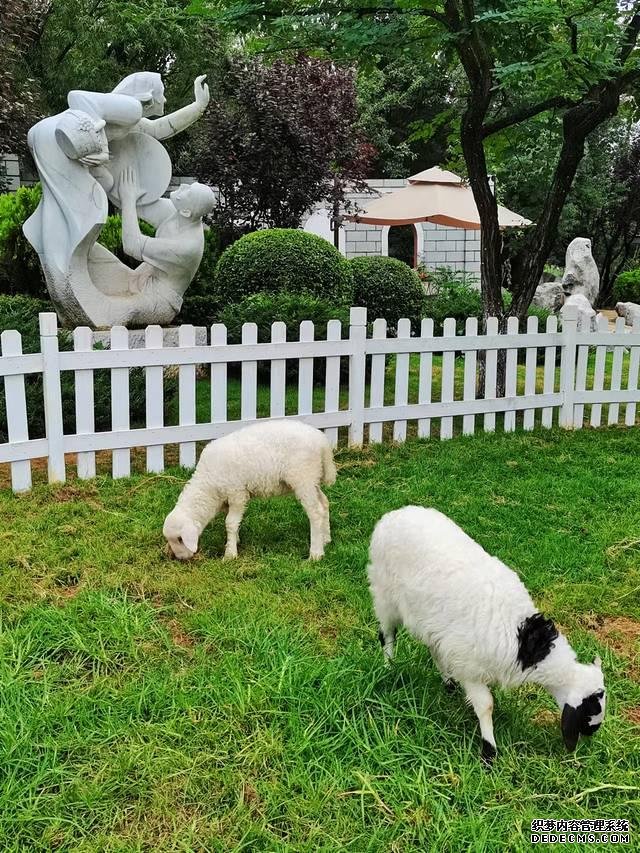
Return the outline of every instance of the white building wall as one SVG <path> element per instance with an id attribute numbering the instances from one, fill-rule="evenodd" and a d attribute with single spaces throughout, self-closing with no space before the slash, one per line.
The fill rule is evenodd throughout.
<path id="1" fill-rule="evenodd" d="M 0 175 L 7 183 L 7 191 L 15 191 L 21 185 L 20 174 L 20 167 L 17 155 L 6 155 L 0 159 Z"/>
<path id="2" fill-rule="evenodd" d="M 480 272 L 480 230 L 453 228 L 429 222 L 415 224 L 421 232 L 418 238 L 418 261 L 431 269 L 445 266 L 477 276 Z M 345 222 L 343 228 L 345 235 L 346 257 L 388 255 L 388 227 L 349 222 Z M 406 186 L 407 179 L 372 179 L 367 181 L 373 192 L 369 194 L 354 194 L 349 197 L 363 210 L 375 198 Z"/>

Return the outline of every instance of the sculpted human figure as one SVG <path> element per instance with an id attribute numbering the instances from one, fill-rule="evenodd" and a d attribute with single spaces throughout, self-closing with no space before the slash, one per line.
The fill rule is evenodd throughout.
<path id="1" fill-rule="evenodd" d="M 181 305 L 184 292 L 195 274 L 202 255 L 202 215 L 211 210 L 214 198 L 211 190 L 199 184 L 187 193 L 187 203 L 179 209 L 190 213 L 183 216 L 164 195 L 171 180 L 171 161 L 161 142 L 190 126 L 204 112 L 210 96 L 204 76 L 196 78 L 194 102 L 164 117 L 164 89 L 159 73 L 141 72 L 126 77 L 110 94 L 76 90 L 68 94 L 69 110 L 40 122 L 29 131 L 28 140 L 42 183 L 42 201 L 26 223 L 23 231 L 38 253 L 56 310 L 65 325 L 89 324 L 96 327 L 171 322 Z M 108 201 L 121 208 L 120 190 L 127 187 L 127 241 L 132 255 L 143 261 L 134 271 L 96 242 L 108 214 Z M 134 235 L 138 215 L 159 229 L 154 243 L 140 242 Z M 135 195 L 133 215 L 131 211 L 131 195 Z"/>
<path id="2" fill-rule="evenodd" d="M 137 310 L 146 313 L 152 312 L 160 324 L 169 322 L 181 308 L 183 295 L 199 267 L 204 249 L 204 237 L 202 217 L 211 212 L 215 202 L 215 195 L 209 187 L 196 182 L 183 185 L 171 194 L 170 199 L 161 199 L 158 204 L 163 214 L 154 237 L 144 235 L 140 230 L 137 213 L 137 203 L 140 193 L 134 168 L 128 167 L 120 178 L 118 190 L 122 203 L 122 224 L 123 246 L 126 253 L 143 262 L 138 268 L 135 286 L 141 298 Z"/>
<path id="3" fill-rule="evenodd" d="M 154 225 L 162 219 L 162 208 L 155 208 L 155 202 L 166 192 L 171 176 L 171 165 L 167 152 L 158 141 L 170 138 L 186 129 L 201 117 L 209 103 L 209 91 L 205 75 L 198 76 L 194 83 L 194 102 L 168 115 L 164 115 L 165 100 L 164 87 L 160 74 L 153 72 L 136 72 L 123 79 L 111 93 L 100 93 L 74 89 L 67 95 L 69 107 L 82 110 L 98 119 L 105 120 L 105 129 L 112 161 L 93 170 L 93 174 L 107 192 L 110 202 L 121 207 L 117 191 L 117 178 L 124 165 L 133 164 L 136 169 L 140 185 L 145 191 L 139 200 L 139 216 Z"/>

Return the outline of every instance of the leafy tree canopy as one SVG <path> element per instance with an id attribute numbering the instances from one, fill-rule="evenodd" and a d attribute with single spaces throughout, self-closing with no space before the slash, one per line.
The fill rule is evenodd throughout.
<path id="1" fill-rule="evenodd" d="M 274 49 L 304 42 L 337 57 L 355 57 L 370 64 L 379 55 L 389 60 L 400 55 L 452 61 L 452 107 L 459 106 L 458 143 L 482 221 L 482 285 L 484 313 L 524 315 L 553 245 L 562 211 L 585 151 L 588 137 L 617 113 L 622 96 L 633 91 L 640 77 L 637 41 L 640 30 L 640 3 L 607 0 L 380 0 L 257 0 L 215 8 L 229 21 L 270 38 Z M 495 136 L 555 110 L 561 120 L 558 155 L 535 223 L 519 241 L 511 241 L 511 257 L 507 258 L 498 224 L 497 205 L 489 184 L 490 148 Z M 502 301 L 505 260 L 509 259 L 514 296 L 508 307 Z M 210 0 L 195 0 L 191 8 L 202 15 L 211 14 Z M 433 127 L 433 120 L 426 119 L 423 130 L 428 135 Z"/>

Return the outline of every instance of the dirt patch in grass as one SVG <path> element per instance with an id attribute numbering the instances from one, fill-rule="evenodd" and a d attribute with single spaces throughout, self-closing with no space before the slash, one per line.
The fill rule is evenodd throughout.
<path id="1" fill-rule="evenodd" d="M 584 627 L 593 632 L 599 641 L 608 647 L 618 655 L 631 663 L 627 674 L 634 680 L 640 680 L 640 622 L 625 616 L 607 617 L 591 614 L 583 621 Z"/>
<path id="2" fill-rule="evenodd" d="M 623 709 L 623 715 L 633 724 L 640 727 L 640 706 L 635 706 L 629 708 Z"/>
<path id="3" fill-rule="evenodd" d="M 74 482 L 53 489 L 48 497 L 54 502 L 59 503 L 63 503 L 80 500 L 84 501 L 88 498 L 98 498 L 98 492 L 95 484 L 83 485 Z"/>
<path id="4" fill-rule="evenodd" d="M 190 634 L 186 633 L 178 621 L 174 619 L 163 621 L 163 622 L 170 635 L 172 641 L 176 646 L 187 649 L 191 649 L 195 644 L 195 640 Z"/>
<path id="5" fill-rule="evenodd" d="M 79 584 L 72 584 L 68 585 L 55 587 L 55 594 L 61 601 L 61 603 L 71 600 L 77 596 L 80 591 L 80 587 Z"/>
<path id="6" fill-rule="evenodd" d="M 262 803 L 259 793 L 251 783 L 247 782 L 243 783 L 242 799 L 244 804 L 252 811 L 260 811 Z"/>
<path id="7" fill-rule="evenodd" d="M 597 629 L 593 629 L 601 641 L 608 645 L 616 652 L 626 657 L 632 657 L 637 656 L 638 648 L 637 644 L 640 640 L 640 622 L 627 617 L 605 617 Z"/>
<path id="8" fill-rule="evenodd" d="M 540 709 L 531 718 L 534 725 L 546 728 L 546 727 L 557 726 L 559 719 L 559 713 L 548 709 Z"/>

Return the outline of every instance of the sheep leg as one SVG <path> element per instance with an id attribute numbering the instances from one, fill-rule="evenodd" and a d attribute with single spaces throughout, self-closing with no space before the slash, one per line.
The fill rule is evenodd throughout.
<path id="1" fill-rule="evenodd" d="M 318 497 L 324 509 L 325 517 L 323 526 L 324 544 L 328 544 L 331 542 L 330 519 L 329 503 L 328 499 L 320 487 L 318 485 L 317 489 L 318 493 Z"/>
<path id="2" fill-rule="evenodd" d="M 389 604 L 385 595 L 377 595 L 374 591 L 374 608 L 379 624 L 378 638 L 383 652 L 385 665 L 389 666 L 394 655 L 397 627 L 400 621 L 395 607 Z"/>
<path id="3" fill-rule="evenodd" d="M 391 627 L 388 623 L 383 627 L 382 621 L 378 634 L 378 638 L 383 651 L 385 665 L 389 666 L 393 658 L 395 649 L 395 643 L 397 632 L 398 631 L 394 623 Z"/>
<path id="4" fill-rule="evenodd" d="M 247 500 L 245 496 L 235 496 L 229 499 L 228 506 L 228 511 L 226 516 L 225 523 L 227 538 L 224 559 L 231 559 L 237 557 L 238 535 L 239 527 L 245 511 Z"/>
<path id="5" fill-rule="evenodd" d="M 481 757 L 485 762 L 490 764 L 496 756 L 496 747 L 493 729 L 492 715 L 493 707 L 493 698 L 491 692 L 487 686 L 479 683 L 465 682 L 463 686 L 468 701 L 472 706 L 478 718 L 482 737 L 482 746 Z"/>
<path id="6" fill-rule="evenodd" d="M 315 486 L 294 487 L 295 494 L 305 510 L 309 519 L 310 525 L 310 545 L 309 560 L 320 560 L 324 555 L 325 531 L 325 512 L 324 507 L 317 494 L 318 490 Z"/>
<path id="7" fill-rule="evenodd" d="M 453 692 L 455 689 L 455 683 L 453 679 L 443 666 L 440 660 L 436 656 L 432 651 L 432 657 L 435 664 L 440 674 L 443 681 L 444 686 L 447 692 Z"/>

